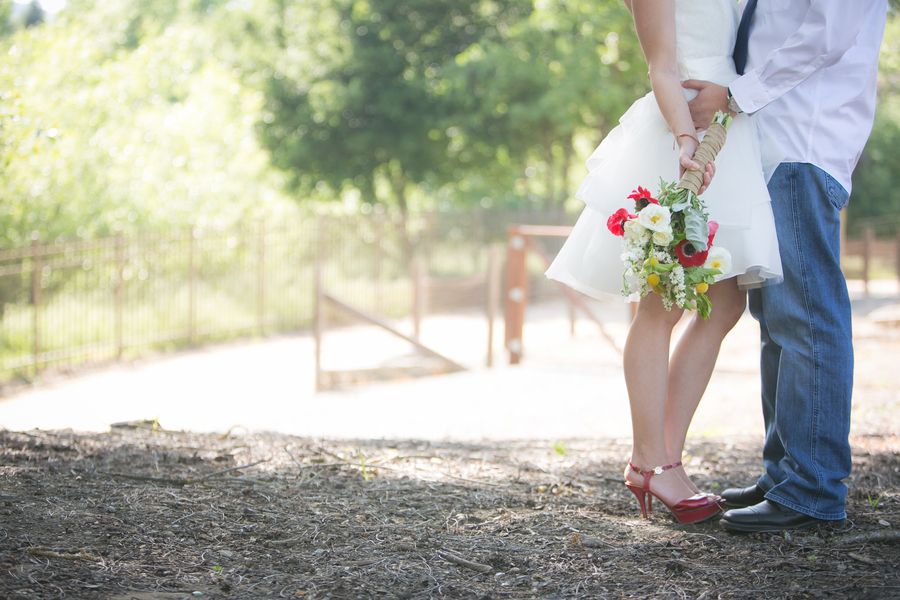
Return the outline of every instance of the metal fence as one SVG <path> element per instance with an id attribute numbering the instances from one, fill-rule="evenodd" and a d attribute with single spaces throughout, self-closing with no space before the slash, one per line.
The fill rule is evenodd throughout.
<path id="1" fill-rule="evenodd" d="M 483 306 L 491 244 L 505 242 L 506 230 L 512 224 L 572 224 L 573 215 L 532 211 L 474 211 L 462 213 L 430 213 L 411 217 L 405 222 L 380 212 L 352 217 L 308 217 L 272 224 L 257 223 L 224 231 L 194 229 L 169 233 L 44 244 L 37 240 L 29 246 L 0 251 L 0 385 L 29 380 L 45 368 L 64 370 L 81 365 L 134 357 L 156 350 L 168 350 L 233 338 L 305 330 L 312 327 L 315 297 L 314 281 L 317 265 L 327 292 L 367 311 L 391 318 Z M 879 239 L 868 233 L 861 241 L 849 240 L 844 249 L 848 277 L 897 277 L 900 246 L 895 238 Z M 538 258 L 528 264 L 530 298 L 533 302 L 561 292 L 542 277 L 543 263 Z M 557 251 L 560 240 L 542 242 L 550 256 Z M 425 295 L 416 278 L 426 277 Z"/>
<path id="2" fill-rule="evenodd" d="M 504 212 L 478 212 L 420 214 L 404 222 L 383 212 L 351 217 L 308 217 L 275 224 L 258 223 L 223 231 L 192 229 L 164 234 L 114 237 L 85 241 L 42 243 L 37 239 L 29 246 L 0 251 L 0 384 L 30 380 L 43 369 L 65 370 L 76 366 L 139 356 L 153 350 L 168 350 L 239 337 L 305 330 L 313 324 L 314 276 L 317 261 L 327 290 L 363 309 L 390 317 L 408 316 L 414 308 L 412 264 L 425 265 L 428 288 L 424 311 L 445 311 L 480 303 L 490 241 L 502 242 L 508 223 L 567 219 L 565 215 L 526 211 Z"/>

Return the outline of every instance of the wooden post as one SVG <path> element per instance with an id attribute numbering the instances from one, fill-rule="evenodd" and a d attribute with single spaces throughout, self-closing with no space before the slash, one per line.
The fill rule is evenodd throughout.
<path id="1" fill-rule="evenodd" d="M 486 366 L 490 369 L 493 365 L 494 324 L 501 291 L 501 257 L 502 247 L 497 244 L 491 244 L 488 249 L 488 266 L 486 288 L 487 342 Z"/>
<path id="2" fill-rule="evenodd" d="M 115 258 L 114 309 L 114 332 L 116 352 L 116 359 L 120 360 L 123 354 L 124 347 L 123 334 L 124 290 L 124 280 L 125 258 L 124 238 L 121 234 L 117 234 L 115 238 Z"/>
<path id="3" fill-rule="evenodd" d="M 870 287 L 869 282 L 871 274 L 872 253 L 873 249 L 874 233 L 873 228 L 867 224 L 864 228 L 863 261 L 863 269 L 864 291 L 865 298 L 870 296 Z"/>
<path id="4" fill-rule="evenodd" d="M 900 231 L 895 233 L 895 265 L 896 275 L 898 279 L 898 283 L 900 283 Z"/>
<path id="5" fill-rule="evenodd" d="M 33 232 L 31 236 L 31 296 L 33 312 L 33 336 L 32 359 L 33 375 L 36 376 L 40 372 L 41 336 L 41 326 L 40 326 L 42 275 L 43 268 L 42 253 L 43 248 L 40 245 L 40 238 L 38 232 Z"/>
<path id="6" fill-rule="evenodd" d="M 324 382 L 322 378 L 321 356 L 322 338 L 324 330 L 324 295 L 322 277 L 322 270 L 321 259 L 317 251 L 314 269 L 314 288 L 315 292 L 314 303 L 313 328 L 314 332 L 315 392 L 324 390 Z"/>
<path id="7" fill-rule="evenodd" d="M 196 258 L 196 242 L 198 235 L 197 230 L 193 227 L 189 229 L 188 268 L 188 311 L 187 338 L 190 345 L 195 345 L 196 341 L 196 325 L 195 321 L 196 313 L 196 281 L 197 277 Z"/>
<path id="8" fill-rule="evenodd" d="M 374 271 L 373 275 L 374 281 L 374 309 L 376 313 L 382 314 L 384 304 L 382 279 L 383 275 L 384 251 L 385 233 L 386 226 L 383 218 L 379 213 L 373 210 L 372 216 L 374 231 L 374 247 L 373 251 L 374 265 Z"/>
<path id="9" fill-rule="evenodd" d="M 421 323 L 425 310 L 426 305 L 427 283 L 427 275 L 424 264 L 420 256 L 416 255 L 412 260 L 411 274 L 412 278 L 413 292 L 413 335 L 414 339 L 419 340 L 421 331 Z"/>
<path id="10" fill-rule="evenodd" d="M 266 298 L 266 230 L 265 221 L 261 220 L 258 227 L 257 260 L 257 328 L 260 335 L 265 335 L 265 322 L 266 314 L 265 310 Z"/>
<path id="11" fill-rule="evenodd" d="M 505 319 L 505 343 L 509 356 L 510 365 L 519 364 L 522 358 L 524 321 L 527 298 L 527 269 L 526 264 L 527 250 L 526 239 L 519 227 L 513 226 L 508 229 L 506 255 Z"/>

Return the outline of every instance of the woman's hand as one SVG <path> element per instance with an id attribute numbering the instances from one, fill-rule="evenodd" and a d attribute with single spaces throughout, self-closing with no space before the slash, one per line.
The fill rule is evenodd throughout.
<path id="1" fill-rule="evenodd" d="M 700 165 L 692 159 L 699 145 L 699 140 L 694 136 L 687 134 L 683 134 L 678 137 L 679 153 L 679 180 L 684 174 L 686 170 L 700 170 Z M 709 186 L 715 174 L 715 166 L 714 162 L 710 162 L 706 167 L 703 180 L 703 184 L 699 190 L 699 194 L 704 193 Z"/>

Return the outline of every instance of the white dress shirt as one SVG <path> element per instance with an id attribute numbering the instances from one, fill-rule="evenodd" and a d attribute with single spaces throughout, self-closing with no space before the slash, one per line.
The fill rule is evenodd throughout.
<path id="1" fill-rule="evenodd" d="M 750 31 L 748 61 L 745 74 L 728 86 L 742 111 L 758 114 L 757 120 L 762 135 L 777 142 L 783 162 L 800 162 L 813 164 L 831 175 L 850 193 L 851 176 L 871 131 L 875 113 L 878 58 L 887 15 L 887 0 L 759 0 Z"/>

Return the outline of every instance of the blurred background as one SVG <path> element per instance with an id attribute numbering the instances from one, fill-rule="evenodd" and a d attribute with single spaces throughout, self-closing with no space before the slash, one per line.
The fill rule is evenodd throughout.
<path id="1" fill-rule="evenodd" d="M 508 363 L 506 351 L 576 367 L 575 357 L 609 355 L 613 366 L 628 323 L 624 304 L 585 303 L 543 280 L 544 255 L 552 256 L 561 239 L 556 229 L 509 234 L 511 225 L 568 225 L 582 206 L 573 197 L 586 157 L 649 83 L 630 17 L 619 0 L 0 0 L 0 387 L 9 396 L 36 382 L 85 368 L 235 340 L 302 339 L 302 344 L 215 366 L 212 372 L 247 369 L 259 391 L 265 368 L 311 374 L 292 383 L 305 391 Z M 900 151 L 900 22 L 892 11 L 882 50 L 878 119 L 860 166 L 845 221 L 844 266 L 861 316 L 877 311 L 877 327 L 893 336 L 900 273 Z M 515 330 L 527 303 L 550 337 L 533 334 L 531 347 Z M 572 341 L 580 317 L 596 344 L 587 349 Z M 747 329 L 748 348 L 735 368 L 755 368 L 753 329 Z M 523 249 L 520 268 L 512 272 L 508 252 Z"/>

